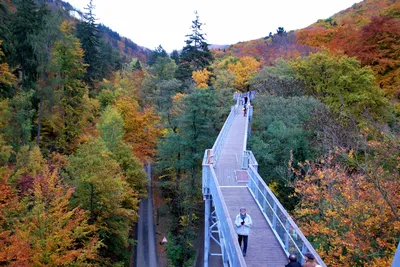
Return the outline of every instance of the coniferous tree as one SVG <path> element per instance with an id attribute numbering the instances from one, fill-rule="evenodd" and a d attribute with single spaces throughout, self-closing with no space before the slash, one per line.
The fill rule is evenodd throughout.
<path id="1" fill-rule="evenodd" d="M 118 70 L 122 68 L 122 58 L 118 51 L 112 47 L 110 43 L 105 39 L 101 38 L 99 42 L 99 53 L 98 72 L 98 76 L 101 77 L 105 77 L 114 71 Z"/>
<path id="2" fill-rule="evenodd" d="M 168 57 L 168 55 L 167 53 L 161 45 L 160 45 L 153 51 L 152 51 L 150 56 L 147 62 L 148 65 L 150 66 L 154 65 L 159 57 Z"/>
<path id="3" fill-rule="evenodd" d="M 36 144 L 40 146 L 42 120 L 43 118 L 45 108 L 47 109 L 49 114 L 54 102 L 54 89 L 51 85 L 52 81 L 49 74 L 51 68 L 52 52 L 52 48 L 56 40 L 60 39 L 61 35 L 59 27 L 61 23 L 60 17 L 49 13 L 47 16 L 43 17 L 43 25 L 39 32 L 33 39 L 33 47 L 37 54 L 39 79 L 36 94 L 37 102 L 38 100 L 37 129 Z"/>
<path id="4" fill-rule="evenodd" d="M 192 244 L 196 235 L 197 219 L 197 215 L 201 213 L 201 204 L 197 201 L 201 192 L 201 188 L 199 176 L 202 157 L 205 149 L 212 146 L 213 136 L 217 136 L 216 127 L 213 127 L 214 122 L 219 120 L 214 107 L 217 105 L 216 100 L 215 90 L 205 89 L 194 90 L 192 94 L 183 96 L 175 105 L 174 109 L 176 117 L 177 127 L 168 133 L 165 139 L 160 142 L 157 167 L 163 171 L 163 176 L 167 185 L 162 190 L 168 194 L 171 201 L 168 203 L 172 217 L 171 229 L 171 233 L 167 249 L 168 259 L 172 262 L 174 266 L 184 266 L 193 255 L 193 247 L 186 244 Z"/>
<path id="5" fill-rule="evenodd" d="M 177 65 L 178 65 L 180 61 L 179 58 L 179 52 L 177 50 L 173 50 L 170 56 L 170 58 L 174 60 Z"/>
<path id="6" fill-rule="evenodd" d="M 10 24 L 11 20 L 10 11 L 5 0 L 0 0 L 0 38 L 3 42 L 2 46 L 5 58 L 5 60 L 8 60 L 13 48 L 11 42 L 11 26 Z"/>
<path id="7" fill-rule="evenodd" d="M 59 114 L 60 126 L 58 140 L 58 150 L 64 152 L 70 152 L 75 144 L 76 138 L 80 133 L 81 128 L 80 123 L 82 117 L 84 97 L 86 93 L 85 83 L 81 82 L 86 70 L 83 61 L 83 57 L 84 51 L 81 49 L 79 40 L 72 35 L 74 26 L 67 22 L 63 22 L 61 26 L 61 31 L 63 35 L 62 40 L 56 42 L 54 54 L 54 68 L 57 68 L 59 82 L 61 114 Z"/>
<path id="8" fill-rule="evenodd" d="M 26 88 L 32 87 L 33 83 L 36 82 L 38 75 L 38 67 L 37 52 L 34 48 L 33 38 L 41 30 L 43 25 L 42 21 L 48 11 L 43 4 L 40 10 L 33 0 L 20 0 L 17 5 L 17 11 L 12 22 L 12 33 L 14 37 L 14 42 L 15 52 L 13 58 L 13 63 L 21 68 L 22 82 L 23 87 Z"/>
<path id="9" fill-rule="evenodd" d="M 93 4 L 91 0 L 88 5 L 85 9 L 88 11 L 84 14 L 84 21 L 78 23 L 76 28 L 77 32 L 77 37 L 81 40 L 82 47 L 85 52 L 84 57 L 85 63 L 88 63 L 87 72 L 85 75 L 84 79 L 89 85 L 93 86 L 95 80 L 99 78 L 99 67 L 98 69 L 100 58 L 99 48 L 100 44 L 100 36 L 98 27 L 95 16 L 93 12 L 95 6 Z"/>
<path id="10" fill-rule="evenodd" d="M 187 35 L 186 46 L 184 47 L 180 56 L 180 61 L 179 66 L 177 70 L 176 77 L 182 80 L 187 80 L 191 79 L 193 71 L 201 70 L 208 67 L 213 59 L 213 56 L 208 48 L 208 44 L 205 38 L 205 34 L 203 33 L 201 28 L 204 24 L 200 22 L 198 13 L 195 11 L 196 19 L 192 23 L 191 30 L 192 28 L 192 33 Z"/>

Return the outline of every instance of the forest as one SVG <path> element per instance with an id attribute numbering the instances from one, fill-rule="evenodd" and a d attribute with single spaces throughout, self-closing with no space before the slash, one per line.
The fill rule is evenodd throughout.
<path id="1" fill-rule="evenodd" d="M 151 164 L 154 168 L 153 186 L 157 193 L 157 207 L 168 235 L 165 251 L 168 266 L 191 266 L 198 248 L 196 240 L 202 235 L 203 204 L 201 188 L 201 164 L 205 149 L 211 148 L 229 112 L 235 92 L 257 91 L 251 137 L 248 145 L 259 162 L 259 172 L 328 266 L 390 266 L 400 237 L 400 15 L 400 2 L 395 0 L 365 0 L 326 19 L 322 19 L 306 28 L 288 32 L 282 27 L 260 39 L 233 44 L 224 49 L 209 49 L 199 14 L 195 13 L 184 47 L 169 54 L 160 45 L 150 51 L 96 22 L 95 8 L 90 1 L 80 20 L 70 15 L 70 7 L 59 1 L 0 0 L 0 266 L 131 266 L 139 202 L 147 196 L 148 181 L 143 165 Z"/>

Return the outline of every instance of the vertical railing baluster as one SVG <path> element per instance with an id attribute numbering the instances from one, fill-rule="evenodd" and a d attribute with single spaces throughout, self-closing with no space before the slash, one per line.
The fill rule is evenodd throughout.
<path id="1" fill-rule="evenodd" d="M 274 201 L 273 206 L 273 212 L 274 210 L 272 224 L 272 228 L 276 231 L 277 215 L 276 216 L 277 212 L 277 205 Z"/>
<path id="2" fill-rule="evenodd" d="M 290 223 L 288 219 L 286 219 L 286 227 L 285 242 L 285 246 L 287 251 L 289 251 L 289 241 L 290 227 Z"/>

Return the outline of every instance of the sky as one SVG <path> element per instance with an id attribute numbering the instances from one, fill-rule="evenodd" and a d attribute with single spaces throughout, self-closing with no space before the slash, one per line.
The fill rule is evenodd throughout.
<path id="1" fill-rule="evenodd" d="M 194 11 L 198 12 L 200 22 L 203 23 L 202 32 L 206 34 L 206 40 L 208 44 L 224 45 L 257 39 L 268 36 L 271 31 L 274 35 L 279 26 L 288 31 L 305 28 L 319 19 L 325 19 L 349 7 L 361 0 L 245 0 L 240 1 L 236 0 L 136 0 L 92 0 L 94 7 L 93 13 L 97 19 L 97 23 L 101 23 L 122 35 L 130 39 L 136 44 L 153 50 L 160 45 L 169 53 L 174 49 L 181 50 L 185 45 L 186 35 L 191 33 L 192 21 L 196 19 Z M 81 11 L 89 4 L 89 0 L 63 0 Z"/>

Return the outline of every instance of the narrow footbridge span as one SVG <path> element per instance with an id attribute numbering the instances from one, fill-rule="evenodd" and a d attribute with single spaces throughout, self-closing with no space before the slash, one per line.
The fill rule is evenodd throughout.
<path id="1" fill-rule="evenodd" d="M 246 149 L 248 136 L 251 132 L 251 125 L 253 113 L 251 102 L 255 96 L 255 91 L 244 94 L 235 94 L 236 105 L 232 106 L 229 115 L 213 147 L 205 151 L 202 166 L 202 188 L 205 205 L 205 231 L 204 254 L 204 267 L 212 266 L 271 267 L 285 266 L 288 262 L 288 254 L 295 254 L 300 262 L 304 262 L 303 255 L 307 252 L 311 252 L 322 267 L 327 267 L 319 256 L 258 173 L 258 164 L 252 152 Z M 247 213 L 251 215 L 253 222 L 250 232 L 246 257 L 243 257 L 239 244 L 234 223 L 235 218 L 242 206 L 246 207 Z M 246 117 L 242 109 L 245 98 L 248 106 Z"/>

